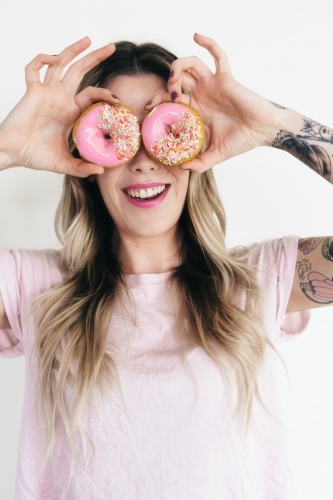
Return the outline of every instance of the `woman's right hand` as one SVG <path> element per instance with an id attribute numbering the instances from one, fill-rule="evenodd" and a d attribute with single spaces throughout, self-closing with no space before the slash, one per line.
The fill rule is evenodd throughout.
<path id="1" fill-rule="evenodd" d="M 88 87 L 75 96 L 75 93 L 85 73 L 112 54 L 115 50 L 114 44 L 110 44 L 90 53 L 71 65 L 63 76 L 64 68 L 72 62 L 74 58 L 88 48 L 91 42 L 89 38 L 85 38 L 64 49 L 58 56 L 54 56 L 41 54 L 34 58 L 26 67 L 26 80 L 27 90 L 23 97 L 0 125 L 0 151 L 6 159 L 6 168 L 14 166 L 22 166 L 38 170 L 44 170 L 81 177 L 86 177 L 92 174 L 100 174 L 104 171 L 103 167 L 73 157 L 70 153 L 68 147 L 68 139 L 70 131 L 75 121 L 86 108 L 94 102 L 99 101 L 117 102 L 110 91 L 102 88 Z M 39 72 L 44 65 L 49 65 L 44 79 L 41 83 Z"/>

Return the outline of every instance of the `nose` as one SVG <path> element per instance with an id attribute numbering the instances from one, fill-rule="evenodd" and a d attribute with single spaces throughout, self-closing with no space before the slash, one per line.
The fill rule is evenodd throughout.
<path id="1" fill-rule="evenodd" d="M 133 172 L 137 172 L 146 173 L 150 171 L 157 171 L 161 165 L 155 161 L 150 157 L 148 155 L 142 144 L 140 149 L 133 159 L 129 163 L 129 169 Z"/>

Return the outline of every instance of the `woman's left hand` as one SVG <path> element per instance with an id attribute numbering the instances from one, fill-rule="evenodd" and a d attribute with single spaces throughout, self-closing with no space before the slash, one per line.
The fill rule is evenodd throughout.
<path id="1" fill-rule="evenodd" d="M 225 53 L 213 39 L 201 35 L 195 34 L 194 38 L 195 42 L 207 49 L 214 59 L 216 68 L 215 74 L 197 57 L 186 57 L 178 59 L 172 63 L 170 77 L 168 84 L 168 93 L 155 96 L 152 100 L 147 109 L 165 101 L 183 102 L 192 106 L 201 116 L 204 121 L 208 138 L 208 147 L 206 151 L 180 168 L 188 169 L 200 173 L 217 164 L 262 145 L 271 145 L 276 133 L 282 126 L 284 110 L 279 109 L 266 99 L 246 88 L 234 79 Z M 190 97 L 182 93 L 182 89 L 188 90 Z"/>

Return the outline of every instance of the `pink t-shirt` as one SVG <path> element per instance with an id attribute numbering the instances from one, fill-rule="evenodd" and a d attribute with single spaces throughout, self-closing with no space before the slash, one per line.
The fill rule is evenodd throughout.
<path id="1" fill-rule="evenodd" d="M 26 354 L 26 381 L 21 431 L 15 500 L 176 500 L 292 500 L 292 492 L 289 486 L 289 474 L 283 442 L 283 427 L 257 404 L 254 411 L 256 427 L 250 430 L 245 443 L 241 441 L 236 421 L 227 417 L 225 386 L 218 368 L 204 350 L 191 344 L 183 345 L 186 362 L 180 354 L 174 305 L 166 285 L 170 273 L 127 275 L 125 279 L 134 299 L 136 314 L 135 319 L 133 303 L 116 304 L 109 331 L 110 340 L 118 349 L 113 355 L 117 365 L 126 407 L 112 390 L 104 406 L 103 423 L 92 414 L 87 416 L 85 423 L 96 445 L 95 460 L 89 469 L 90 449 L 86 442 L 82 441 L 73 476 L 69 483 L 69 458 L 60 431 L 51 460 L 41 478 L 37 473 L 41 449 L 40 437 L 34 407 L 34 385 L 35 359 L 29 355 L 34 342 L 33 320 L 23 312 L 29 300 L 64 280 L 58 266 L 60 254 L 56 251 L 0 251 L 0 292 L 12 330 L 0 330 L 0 354 L 6 358 Z M 307 312 L 284 316 L 292 285 L 297 255 L 297 237 L 288 237 L 263 243 L 249 261 L 255 265 L 266 296 L 266 328 L 271 341 L 289 337 L 305 328 L 308 317 Z M 279 359 L 271 349 L 267 349 L 266 360 L 260 382 L 264 402 L 272 414 L 279 420 L 280 408 L 276 378 Z"/>

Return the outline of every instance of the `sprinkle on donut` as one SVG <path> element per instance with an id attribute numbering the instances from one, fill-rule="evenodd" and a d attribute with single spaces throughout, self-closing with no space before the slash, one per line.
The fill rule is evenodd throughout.
<path id="1" fill-rule="evenodd" d="M 96 115 L 99 121 L 98 128 L 102 129 L 104 133 L 104 138 L 110 141 L 116 146 L 118 159 L 125 161 L 131 160 L 138 150 L 140 143 L 139 139 L 140 135 L 138 127 L 138 118 L 126 108 L 122 106 L 116 105 L 103 104 L 98 114 Z"/>
<path id="2" fill-rule="evenodd" d="M 152 145 L 151 150 L 159 161 L 166 165 L 173 165 L 182 163 L 195 155 L 201 142 L 202 136 L 199 117 L 195 116 L 187 111 L 186 110 L 178 121 L 168 126 L 169 132 L 163 137 L 157 138 L 154 145 Z"/>

